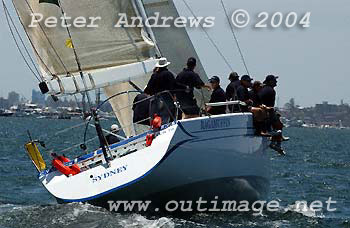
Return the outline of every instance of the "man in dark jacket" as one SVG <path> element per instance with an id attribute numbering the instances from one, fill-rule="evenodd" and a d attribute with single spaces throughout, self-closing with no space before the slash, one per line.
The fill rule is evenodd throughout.
<path id="1" fill-rule="evenodd" d="M 226 91 L 226 97 L 227 101 L 233 101 L 237 100 L 237 89 L 240 85 L 241 82 L 240 82 L 238 73 L 236 72 L 232 72 L 229 76 L 230 84 L 227 86 Z M 229 105 L 228 108 L 230 111 L 231 112 L 238 112 L 240 109 L 238 105 Z"/>
<path id="2" fill-rule="evenodd" d="M 250 99 L 251 99 L 253 103 L 253 107 L 259 107 L 262 103 L 259 96 L 259 93 L 263 87 L 263 84 L 259 81 L 255 81 L 252 86 L 252 90 L 250 91 L 249 92 Z"/>
<path id="3" fill-rule="evenodd" d="M 199 75 L 196 73 L 194 71 L 197 62 L 195 58 L 192 57 L 187 60 L 187 67 L 183 69 L 183 71 L 177 76 L 176 81 L 178 86 L 181 91 L 176 92 L 177 101 L 179 102 L 184 113 L 183 119 L 198 117 L 200 112 L 200 108 L 198 107 L 197 102 L 194 96 L 194 88 L 199 89 L 204 88 L 210 88 L 210 86 L 204 84 Z"/>
<path id="4" fill-rule="evenodd" d="M 226 99 L 229 101 L 237 100 L 236 97 L 237 88 L 240 86 L 240 82 L 238 73 L 234 72 L 232 72 L 229 76 L 230 84 L 227 86 L 226 91 Z"/>
<path id="5" fill-rule="evenodd" d="M 220 78 L 217 76 L 213 76 L 209 81 L 211 84 L 213 90 L 210 101 L 208 102 L 211 103 L 226 102 L 226 95 L 224 91 L 220 86 Z M 212 115 L 215 115 L 226 114 L 226 106 L 211 107 L 211 106 L 207 108 L 207 112 Z"/>
<path id="6" fill-rule="evenodd" d="M 265 80 L 264 82 L 264 86 L 259 93 L 259 97 L 263 105 L 264 105 L 271 108 L 270 113 L 270 117 L 266 127 L 268 131 L 270 131 L 272 138 L 271 142 L 270 147 L 275 150 L 282 155 L 286 154 L 285 153 L 281 146 L 281 142 L 289 140 L 289 138 L 288 137 L 284 137 L 282 134 L 283 125 L 280 119 L 280 114 L 275 111 L 274 106 L 275 108 L 276 92 L 274 88 L 277 86 L 277 82 L 278 76 L 270 75 L 268 75 Z"/>
<path id="7" fill-rule="evenodd" d="M 137 123 L 143 125 L 150 125 L 150 120 L 147 118 L 150 118 L 150 100 L 149 95 L 148 95 L 145 93 L 141 93 L 136 96 L 133 102 L 133 108 L 132 106 L 133 112 L 133 123 Z"/>
<path id="8" fill-rule="evenodd" d="M 262 103 L 268 107 L 275 107 L 276 92 L 274 88 L 277 86 L 277 81 L 278 77 L 273 75 L 268 75 L 265 80 L 264 82 L 264 86 L 263 87 L 259 93 L 259 96 Z"/>
<path id="9" fill-rule="evenodd" d="M 163 123 L 167 123 L 170 121 L 172 121 L 175 116 L 175 107 L 174 103 L 173 92 L 176 88 L 176 81 L 174 76 L 167 68 L 170 64 L 166 58 L 160 58 L 156 65 L 157 71 L 152 75 L 150 80 L 145 90 L 152 96 L 157 94 L 155 101 L 152 101 L 152 108 L 151 112 L 152 116 L 157 113 L 162 119 Z M 164 92 L 168 90 L 170 92 Z"/>
<path id="10" fill-rule="evenodd" d="M 237 89 L 237 99 L 240 101 L 244 102 L 246 105 L 247 106 L 241 106 L 241 111 L 246 112 L 247 112 L 249 108 L 247 107 L 252 106 L 252 100 L 250 99 L 249 90 L 247 89 L 251 88 L 252 84 L 251 82 L 253 79 L 248 75 L 243 75 L 241 78 L 240 82 L 240 86 Z"/>

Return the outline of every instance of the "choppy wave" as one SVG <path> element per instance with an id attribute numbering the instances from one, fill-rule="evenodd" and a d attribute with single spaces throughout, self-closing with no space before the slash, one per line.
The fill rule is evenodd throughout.
<path id="1" fill-rule="evenodd" d="M 49 206 L 31 206 L 1 205 L 0 210 L 0 227 L 45 227 L 49 228 L 64 227 L 90 228 L 101 227 L 111 228 L 126 227 L 139 227 L 158 228 L 156 227 L 170 228 L 175 226 L 174 222 L 169 218 L 164 217 L 153 219 L 148 219 L 142 215 L 134 214 L 124 214 L 112 213 L 104 209 L 87 204 L 74 203 L 70 204 Z M 1 208 L 7 208 L 3 211 Z"/>
<path id="2" fill-rule="evenodd" d="M 317 129 L 289 129 L 286 133 L 292 139 L 284 145 L 289 156 L 281 157 L 272 152 L 270 154 L 272 162 L 271 199 L 279 199 L 283 206 L 276 212 L 263 211 L 262 215 L 255 215 L 248 213 L 228 213 L 196 214 L 179 217 L 171 215 L 159 216 L 149 215 L 112 213 L 104 209 L 86 204 L 74 204 L 58 205 L 36 179 L 36 172 L 23 149 L 23 145 L 27 139 L 25 129 L 33 129 L 33 138 L 39 138 L 34 129 L 41 129 L 45 126 L 45 133 L 51 135 L 58 130 L 74 125 L 75 121 L 57 121 L 57 125 L 51 122 L 33 119 L 15 118 L 1 122 L 0 117 L 0 155 L 0 228 L 42 227 L 46 228 L 69 227 L 79 228 L 110 227 L 163 227 L 282 227 L 350 227 L 350 184 L 349 179 L 350 163 L 347 143 L 350 137 L 350 131 L 324 131 Z M 335 213 L 320 213 L 307 208 L 303 210 L 299 210 L 293 201 L 305 199 L 309 202 L 316 200 L 326 201 L 329 197 L 338 201 L 336 205 L 338 209 Z M 51 140 L 45 138 L 48 148 L 57 150 L 75 144 L 81 140 L 81 132 L 75 132 Z M 70 155 L 75 156 L 75 152 L 71 150 Z M 68 142 L 64 145 L 57 142 Z"/>
<path id="3" fill-rule="evenodd" d="M 180 216 L 175 217 L 171 215 L 164 217 L 142 215 L 133 213 L 121 213 L 110 212 L 105 209 L 87 204 L 77 203 L 58 205 L 41 205 L 24 206 L 9 204 L 0 205 L 0 228 L 24 227 L 40 227 L 51 228 L 64 227 L 87 228 L 95 228 L 99 227 L 112 228 L 126 227 L 139 228 L 162 228 L 185 227 L 282 227 L 294 227 L 297 225 L 300 227 L 318 227 L 322 225 L 334 224 L 334 219 L 328 219 L 322 214 L 318 214 L 309 208 L 299 208 L 294 205 L 290 205 L 275 212 L 264 211 L 261 215 L 255 215 L 251 213 L 214 213 L 206 214 L 204 213 Z M 338 225 L 349 225 L 348 220 L 338 220 Z M 302 213 L 297 210 L 302 209 Z"/>

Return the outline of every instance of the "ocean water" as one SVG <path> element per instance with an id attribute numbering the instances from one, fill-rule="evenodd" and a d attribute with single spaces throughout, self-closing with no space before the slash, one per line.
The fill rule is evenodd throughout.
<path id="1" fill-rule="evenodd" d="M 291 137 L 291 141 L 286 143 L 287 156 L 281 157 L 272 151 L 268 151 L 272 161 L 272 174 L 270 200 L 278 200 L 281 206 L 277 212 L 263 211 L 262 215 L 254 215 L 250 213 L 202 213 L 185 216 L 155 215 L 150 216 L 131 213 L 112 213 L 102 208 L 80 203 L 60 205 L 51 197 L 36 179 L 36 171 L 25 153 L 23 145 L 28 139 L 26 131 L 30 130 L 33 138 L 38 138 L 45 140 L 48 150 L 42 152 L 47 157 L 50 152 L 65 149 L 82 142 L 83 138 L 84 127 L 73 128 L 61 134 L 54 134 L 60 130 L 80 124 L 81 120 L 54 120 L 27 118 L 0 118 L 0 228 L 19 227 L 118 227 L 350 227 L 350 155 L 349 150 L 350 130 L 324 129 L 300 129 L 294 128 L 286 129 L 286 134 Z M 331 205 L 338 210 L 330 212 L 324 208 L 322 212 L 315 212 L 309 209 L 302 212 L 297 212 L 293 209 L 297 200 L 305 200 L 309 202 L 317 200 L 325 202 L 330 197 L 338 203 Z M 67 150 L 66 155 L 71 156 L 80 154 L 79 148 Z M 89 129 L 87 139 L 94 137 L 94 129 Z M 97 141 L 89 143 L 91 149 Z M 106 121 L 103 125 L 108 126 L 112 122 Z"/>

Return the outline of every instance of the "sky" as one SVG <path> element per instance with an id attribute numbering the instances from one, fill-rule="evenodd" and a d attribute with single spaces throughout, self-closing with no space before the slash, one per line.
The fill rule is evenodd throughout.
<path id="1" fill-rule="evenodd" d="M 254 79 L 263 81 L 264 77 L 271 73 L 280 76 L 277 90 L 280 107 L 291 98 L 295 98 L 296 103 L 304 107 L 327 101 L 338 105 L 343 98 L 345 103 L 350 103 L 350 70 L 349 66 L 350 54 L 350 0 L 258 0 L 223 0 L 230 15 L 237 9 L 243 9 L 249 12 L 251 16 L 251 24 L 257 23 L 257 14 L 266 10 L 271 15 L 276 12 L 281 12 L 285 14 L 289 12 L 295 12 L 299 15 L 303 15 L 307 12 L 311 12 L 310 23 L 310 28 L 303 28 L 296 27 L 289 29 L 283 27 L 275 28 L 255 28 L 251 25 L 242 29 L 235 29 L 237 36 L 251 75 Z M 7 97 L 8 92 L 13 90 L 30 99 L 32 88 L 38 89 L 38 83 L 27 67 L 19 54 L 8 30 L 3 11 L 0 12 L 0 63 L 1 71 L 0 96 Z M 216 16 L 215 26 L 207 30 L 209 35 L 215 42 L 236 71 L 241 74 L 245 73 L 244 69 L 222 8 L 219 0 L 206 1 L 200 0 L 185 0 L 197 16 Z M 212 64 L 208 68 L 209 74 L 218 75 L 223 79 L 223 86 L 227 85 L 227 76 L 230 71 L 225 65 L 215 49 L 209 46 L 196 51 L 211 53 L 205 61 Z M 199 48 L 203 39 L 208 39 L 202 30 L 189 32 L 193 39 L 198 41 Z M 189 9 L 183 4 L 182 0 L 175 0 L 182 14 L 190 16 Z M 11 2 L 7 0 L 8 6 L 11 6 Z"/>

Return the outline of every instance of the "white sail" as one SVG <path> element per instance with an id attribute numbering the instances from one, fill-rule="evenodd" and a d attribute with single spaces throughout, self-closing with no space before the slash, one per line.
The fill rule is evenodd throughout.
<path id="1" fill-rule="evenodd" d="M 140 28 L 123 28 L 115 27 L 118 21 L 118 14 L 126 14 L 128 19 L 140 15 L 133 0 L 73 0 L 59 0 L 60 7 L 54 4 L 41 3 L 37 0 L 13 0 L 16 9 L 22 23 L 35 50 L 40 68 L 46 72 L 46 80 L 52 95 L 71 95 L 97 89 L 104 88 L 105 94 L 109 97 L 123 91 L 136 90 L 129 85 L 129 80 L 141 88 L 145 86 L 157 60 L 152 57 L 155 45 L 146 36 L 144 31 Z M 128 137 L 134 134 L 132 126 L 132 111 L 130 106 L 136 94 L 120 95 L 110 101 L 114 111 L 125 133 Z M 82 17 L 90 19 L 89 24 L 95 18 L 100 18 L 95 21 L 97 28 L 85 27 L 81 28 L 69 27 L 69 33 L 62 25 L 72 21 L 59 21 L 58 27 L 48 28 L 44 21 L 49 17 L 62 18 L 62 9 L 68 19 Z M 33 12 L 37 15 L 41 14 L 43 19 L 39 22 L 33 23 L 33 20 L 39 20 L 41 16 L 33 17 Z M 84 77 L 77 73 L 84 72 Z M 67 45 L 67 41 L 71 41 L 71 45 Z M 36 28 L 28 27 L 35 24 Z M 52 78 L 50 74 L 57 75 Z"/>
<path id="2" fill-rule="evenodd" d="M 92 22 L 93 18 L 101 18 L 94 21 L 95 28 L 87 27 L 77 28 L 72 25 L 69 29 L 82 71 L 88 71 L 133 63 L 145 60 L 150 57 L 150 50 L 154 47 L 149 41 L 145 41 L 140 28 L 119 28 L 114 26 L 117 24 L 119 13 L 125 13 L 128 17 L 137 16 L 131 0 L 73 0 L 60 0 L 61 8 L 54 4 L 43 3 L 39 3 L 39 0 L 13 0 L 16 9 L 27 33 L 38 55 L 38 63 L 46 70 L 56 75 L 65 75 L 69 73 L 79 72 L 79 70 L 74 52 L 72 48 L 67 47 L 66 42 L 70 38 L 66 28 L 61 26 L 66 23 L 61 20 L 62 14 L 61 7 L 67 18 L 71 16 L 71 20 L 67 20 L 67 24 L 72 24 L 72 20 L 78 17 L 82 17 L 87 19 L 87 26 Z M 51 28 L 47 27 L 44 21 L 49 17 L 54 17 L 58 19 L 58 26 Z M 43 19 L 37 23 L 33 23 L 34 19 L 39 20 L 41 16 L 33 17 L 32 13 L 43 15 Z M 37 27 L 29 27 L 32 25 Z"/>
<path id="3" fill-rule="evenodd" d="M 47 81 L 49 85 L 50 89 L 50 94 L 59 96 L 60 95 L 73 95 L 79 93 L 112 86 L 131 81 L 146 77 L 145 75 L 152 73 L 157 60 L 152 58 L 151 59 L 140 62 L 130 64 L 121 66 L 97 70 L 88 72 L 90 73 L 82 78 L 80 75 L 73 75 L 69 77 L 60 77 L 59 79 L 55 78 Z M 115 93 L 119 93 L 116 90 Z M 139 88 L 143 88 L 143 86 Z"/>

